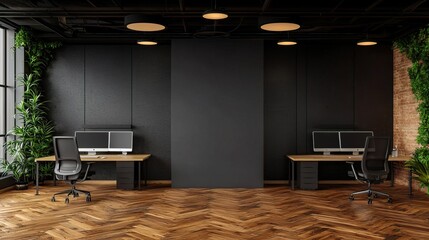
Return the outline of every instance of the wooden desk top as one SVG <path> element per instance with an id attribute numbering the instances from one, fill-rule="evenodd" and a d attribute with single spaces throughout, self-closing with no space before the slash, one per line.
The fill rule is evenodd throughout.
<path id="1" fill-rule="evenodd" d="M 98 157 L 96 158 L 92 157 L 88 157 L 88 155 L 81 155 L 81 161 L 98 162 L 104 162 L 115 161 L 113 162 L 120 161 L 144 161 L 150 157 L 152 155 L 148 154 L 129 154 L 125 155 L 121 154 L 106 154 L 104 155 L 94 155 Z M 55 157 L 56 156 L 53 155 L 49 156 L 35 159 L 36 162 L 43 161 L 55 161 Z"/>
<path id="2" fill-rule="evenodd" d="M 362 159 L 362 155 L 287 155 L 287 157 L 293 161 L 298 161 L 302 162 L 306 161 L 311 162 L 318 161 L 316 162 L 325 161 L 361 161 Z M 391 161 L 405 161 L 410 160 L 410 156 L 402 156 L 394 157 L 390 156 L 388 160 Z"/>

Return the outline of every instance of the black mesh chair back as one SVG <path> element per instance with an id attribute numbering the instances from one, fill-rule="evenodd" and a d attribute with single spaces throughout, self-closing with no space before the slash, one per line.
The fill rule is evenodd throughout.
<path id="1" fill-rule="evenodd" d="M 54 148 L 56 160 L 54 171 L 56 175 L 58 180 L 74 180 L 78 179 L 80 173 L 82 168 L 82 164 L 78 150 L 77 143 L 74 137 L 70 136 L 61 136 L 57 137 L 54 137 Z"/>
<path id="2" fill-rule="evenodd" d="M 366 179 L 374 183 L 378 182 L 383 181 L 387 178 L 389 171 L 388 161 L 390 141 L 388 137 L 367 137 L 365 145 L 365 150 L 363 154 L 362 169 L 363 174 Z"/>
<path id="3" fill-rule="evenodd" d="M 387 137 L 366 137 L 365 148 L 362 159 L 361 165 L 362 173 L 357 172 L 354 166 L 354 162 L 350 162 L 354 175 L 356 180 L 368 184 L 368 189 L 351 193 L 349 199 L 354 200 L 355 196 L 363 194 L 367 195 L 368 204 L 372 203 L 373 199 L 379 196 L 383 196 L 387 197 L 387 201 L 392 204 L 392 197 L 388 194 L 383 192 L 372 190 L 372 184 L 377 184 L 381 183 L 386 180 L 389 172 L 388 159 L 389 155 L 390 139 Z"/>
<path id="4" fill-rule="evenodd" d="M 91 195 L 89 191 L 79 190 L 75 186 L 78 181 L 82 168 L 82 164 L 79 152 L 77 143 L 75 137 L 69 136 L 55 136 L 53 140 L 56 162 L 54 170 L 57 180 L 63 180 L 71 184 L 71 189 L 66 190 L 61 192 L 55 193 L 51 199 L 52 203 L 56 201 L 55 196 L 61 194 L 67 194 L 65 199 L 65 203 L 69 204 L 69 196 L 77 197 L 81 194 L 86 194 L 86 202 L 91 202 Z M 86 169 L 85 176 L 79 181 L 82 182 L 85 180 L 88 173 L 90 166 L 90 162 Z"/>

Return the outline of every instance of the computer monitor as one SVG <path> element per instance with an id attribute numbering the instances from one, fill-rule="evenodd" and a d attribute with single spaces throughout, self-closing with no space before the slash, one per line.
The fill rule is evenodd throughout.
<path id="1" fill-rule="evenodd" d="M 79 152 L 88 152 L 88 154 L 95 154 L 98 152 L 108 152 L 109 150 L 109 132 L 107 131 L 77 131 L 76 130 L 75 135 L 77 141 L 78 147 Z"/>
<path id="2" fill-rule="evenodd" d="M 358 155 L 359 153 L 364 151 L 365 147 L 366 138 L 369 136 L 373 136 L 374 135 L 372 131 L 340 131 L 341 148 L 341 152 L 353 152 L 354 155 Z"/>
<path id="3" fill-rule="evenodd" d="M 338 152 L 340 151 L 340 147 L 339 132 L 337 131 L 314 131 L 312 132 L 313 142 L 313 151 L 316 152 L 323 152 L 324 154 L 325 155 L 329 155 L 331 151 L 332 152 Z"/>
<path id="4" fill-rule="evenodd" d="M 124 155 L 128 152 L 132 152 L 133 146 L 133 132 L 131 131 L 110 131 L 109 134 L 110 134 L 109 141 L 109 151 L 112 152 L 122 152 Z"/>

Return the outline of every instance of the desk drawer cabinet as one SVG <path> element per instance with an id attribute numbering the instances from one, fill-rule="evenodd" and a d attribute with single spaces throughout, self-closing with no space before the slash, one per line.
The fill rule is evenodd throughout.
<path id="1" fill-rule="evenodd" d="M 117 177 L 116 175 L 117 188 L 120 189 L 124 189 L 129 190 L 134 189 L 137 187 L 138 181 L 138 167 L 136 166 L 137 162 L 117 162 L 116 165 L 116 171 Z"/>
<path id="2" fill-rule="evenodd" d="M 318 189 L 318 163 L 316 162 L 299 162 L 298 165 L 298 170 L 297 174 L 299 187 L 301 189 L 313 190 Z"/>

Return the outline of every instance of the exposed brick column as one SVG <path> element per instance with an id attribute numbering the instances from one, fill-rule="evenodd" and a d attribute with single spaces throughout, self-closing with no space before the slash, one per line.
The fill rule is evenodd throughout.
<path id="1" fill-rule="evenodd" d="M 405 155 L 409 156 L 418 146 L 416 139 L 418 133 L 419 117 L 417 110 L 418 103 L 411 89 L 410 81 L 408 73 L 408 69 L 412 64 L 410 60 L 403 54 L 399 50 L 395 48 L 393 54 L 393 72 L 394 70 L 393 79 L 393 97 L 394 129 L 393 144 L 398 147 L 400 155 Z M 395 170 L 395 184 L 408 185 L 408 171 L 402 163 L 395 163 L 394 172 Z M 413 189 L 419 189 L 418 183 L 414 180 L 413 185 Z"/>

